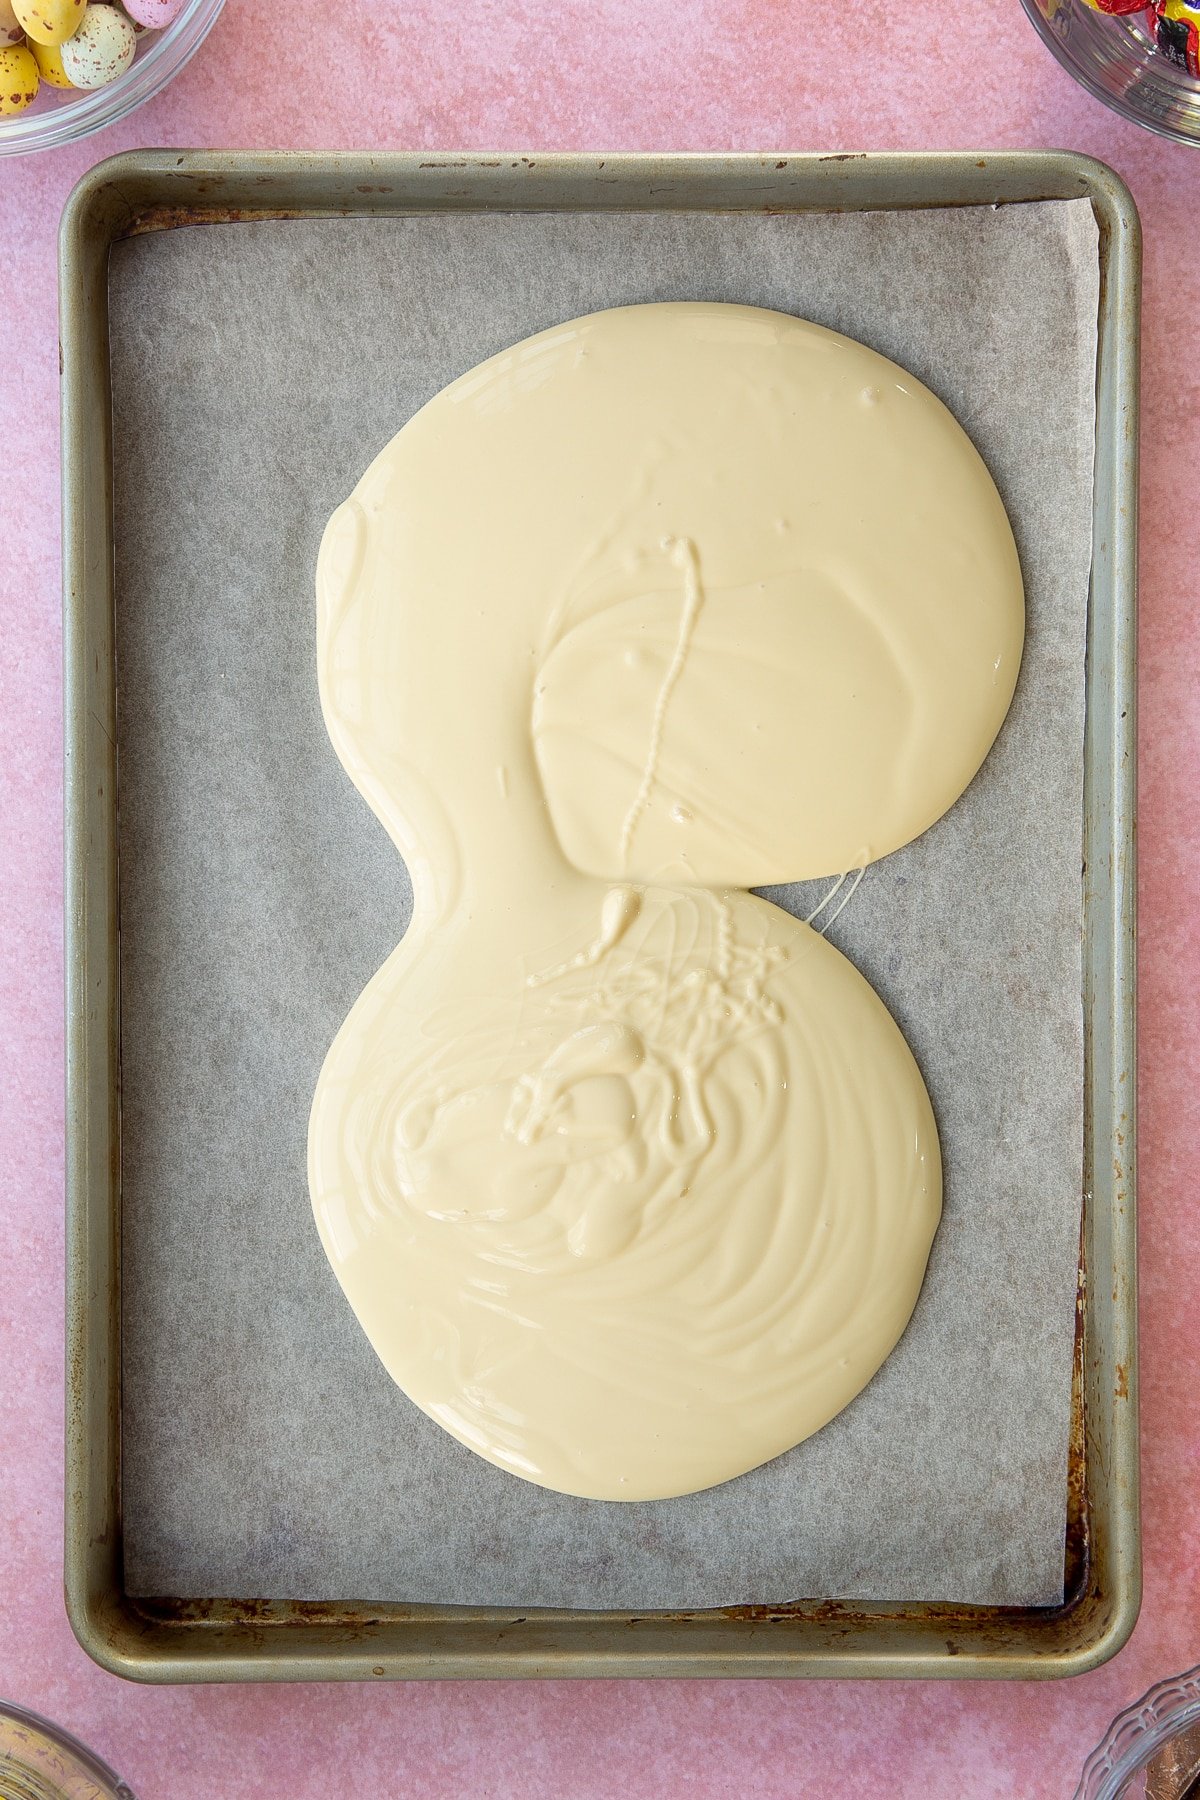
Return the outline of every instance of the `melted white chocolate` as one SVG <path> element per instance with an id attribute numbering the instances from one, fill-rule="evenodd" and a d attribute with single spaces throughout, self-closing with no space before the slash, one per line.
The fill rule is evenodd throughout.
<path id="1" fill-rule="evenodd" d="M 753 1468 L 819 1428 L 861 1389 L 899 1338 L 915 1304 L 940 1210 L 941 1168 L 932 1110 L 911 1052 L 873 989 L 826 940 L 745 887 L 858 867 L 915 835 L 955 801 L 988 750 L 1010 699 L 1023 641 L 1020 575 L 1004 511 L 980 459 L 946 410 L 911 378 L 864 347 L 793 319 L 745 308 L 678 304 L 599 313 L 517 345 L 442 391 L 383 451 L 327 527 L 318 570 L 318 663 L 324 715 L 338 755 L 410 864 L 416 908 L 408 934 L 356 1003 L 327 1055 L 313 1103 L 308 1159 L 314 1212 L 331 1265 L 386 1368 L 415 1402 L 469 1448 L 513 1473 L 572 1494 L 634 1501 L 691 1492 Z"/>

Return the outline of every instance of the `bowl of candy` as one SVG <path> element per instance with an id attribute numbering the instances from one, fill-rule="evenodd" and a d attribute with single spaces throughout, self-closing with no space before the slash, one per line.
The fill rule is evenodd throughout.
<path id="1" fill-rule="evenodd" d="M 56 0 L 0 0 L 0 156 L 62 146 L 118 121 L 162 89 L 195 53 L 215 22 L 224 0 Z"/>
<path id="2" fill-rule="evenodd" d="M 1200 144 L 1200 0 L 1052 0 L 1022 0 L 1025 10 L 1058 61 L 1089 92 L 1122 115 L 1147 128 L 1178 141 Z"/>

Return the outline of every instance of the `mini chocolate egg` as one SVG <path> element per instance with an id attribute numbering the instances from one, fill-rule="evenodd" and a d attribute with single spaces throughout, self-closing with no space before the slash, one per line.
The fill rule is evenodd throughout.
<path id="1" fill-rule="evenodd" d="M 164 28 L 174 20 L 182 9 L 185 0 L 123 0 L 124 9 L 134 24 L 147 29 L 156 30 Z"/>
<path id="2" fill-rule="evenodd" d="M 12 8 L 28 39 L 46 45 L 61 44 L 73 36 L 80 27 L 85 11 L 85 0 L 12 0 Z"/>
<path id="3" fill-rule="evenodd" d="M 76 34 L 62 46 L 62 63 L 65 74 L 73 86 L 92 89 L 107 85 L 123 74 L 133 60 L 136 49 L 136 35 L 132 25 L 115 4 L 88 4 L 82 25 Z"/>
<path id="4" fill-rule="evenodd" d="M 1128 15 L 1144 10 L 1143 0 L 1084 0 L 1085 4 L 1093 10 L 1109 15 Z"/>
<path id="5" fill-rule="evenodd" d="M 10 116 L 24 110 L 36 96 L 39 84 L 37 65 L 29 48 L 24 44 L 0 46 L 0 116 Z"/>
<path id="6" fill-rule="evenodd" d="M 0 0 L 0 48 L 10 44 L 18 44 L 23 40 L 25 33 L 12 6 L 12 0 Z"/>
<path id="7" fill-rule="evenodd" d="M 35 60 L 41 80 L 53 88 L 68 89 L 74 85 L 63 70 L 61 57 L 62 45 L 43 45 L 31 39 L 29 46 Z"/>
<path id="8" fill-rule="evenodd" d="M 1200 79 L 1200 0 L 1157 0 L 1147 11 L 1147 21 L 1157 49 L 1170 60 L 1186 70 L 1194 79 Z"/>

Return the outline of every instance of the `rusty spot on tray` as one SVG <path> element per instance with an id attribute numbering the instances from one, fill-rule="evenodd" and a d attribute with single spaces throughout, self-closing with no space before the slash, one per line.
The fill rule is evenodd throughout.
<path id="1" fill-rule="evenodd" d="M 1119 1363 L 1116 1366 L 1116 1374 L 1115 1397 L 1119 1399 L 1128 1399 L 1128 1371 L 1127 1364 Z"/>
<path id="2" fill-rule="evenodd" d="M 206 205 L 202 206 L 153 206 L 134 216 L 118 235 L 122 239 L 153 232 L 218 223 L 255 222 L 305 218 L 311 215 L 302 209 L 224 207 Z"/>
<path id="3" fill-rule="evenodd" d="M 220 1628 L 236 1631 L 238 1636 L 260 1644 L 281 1631 L 322 1627 L 344 1643 L 360 1642 L 378 1635 L 379 1630 L 411 1614 L 412 1608 L 359 1605 L 339 1602 L 281 1601 L 246 1598 L 181 1598 L 156 1596 L 129 1601 L 145 1624 L 158 1626 Z"/>
<path id="4" fill-rule="evenodd" d="M 1086 1221 L 1082 1218 L 1072 1368 L 1071 1413 L 1068 1443 L 1067 1508 L 1064 1577 L 1064 1607 L 1078 1606 L 1086 1591 L 1090 1570 L 1090 1526 L 1088 1516 L 1084 1361 L 1087 1300 Z"/>
<path id="5" fill-rule="evenodd" d="M 1097 226 L 1098 238 L 1099 271 L 1098 312 L 1100 319 L 1104 317 L 1106 309 L 1108 281 L 1108 263 L 1112 234 L 1111 227 L 1093 203 L 1093 212 Z"/>

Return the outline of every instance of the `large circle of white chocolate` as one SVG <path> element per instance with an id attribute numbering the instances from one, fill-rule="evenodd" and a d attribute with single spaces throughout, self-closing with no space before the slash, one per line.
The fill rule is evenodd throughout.
<path id="1" fill-rule="evenodd" d="M 553 566 L 547 597 L 557 609 L 533 709 L 538 762 L 560 842 L 575 865 L 596 875 L 751 886 L 837 874 L 877 859 L 919 835 L 959 798 L 984 760 L 1010 705 L 1022 653 L 1024 616 L 1020 567 L 1006 512 L 984 463 L 947 408 L 910 375 L 866 347 L 799 320 L 740 307 L 634 308 L 581 322 L 567 445 L 551 416 L 562 392 L 556 383 L 528 399 L 537 495 L 570 512 L 602 491 L 575 567 Z M 682 538 L 696 545 L 700 602 L 686 619 L 686 583 L 673 547 Z M 678 669 L 659 733 L 655 709 L 672 666 Z M 653 745 L 653 789 L 633 812 Z"/>

